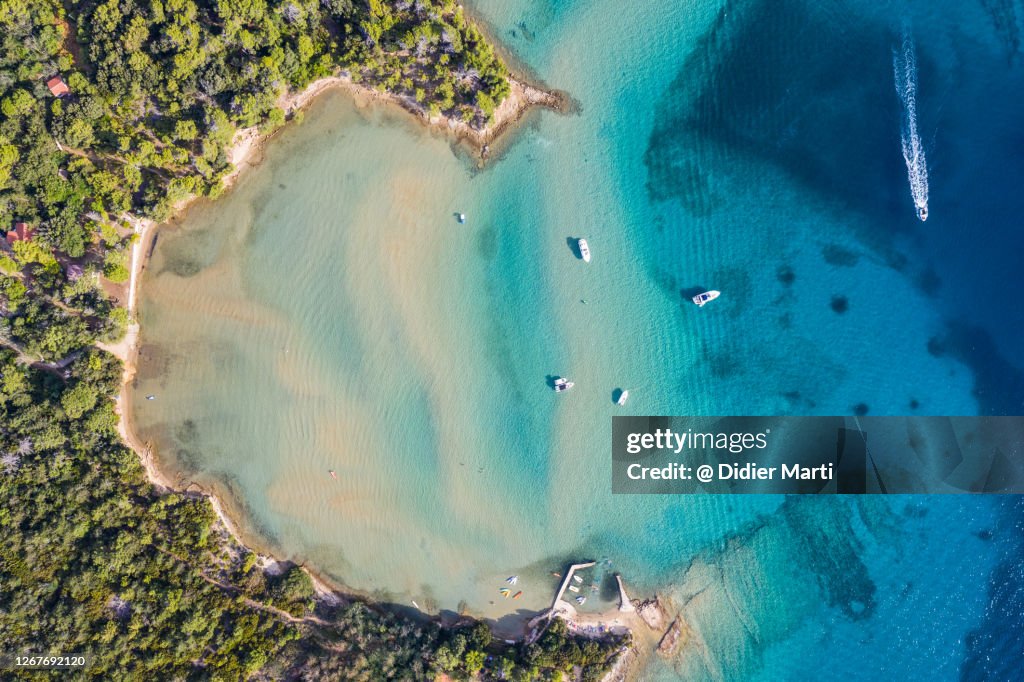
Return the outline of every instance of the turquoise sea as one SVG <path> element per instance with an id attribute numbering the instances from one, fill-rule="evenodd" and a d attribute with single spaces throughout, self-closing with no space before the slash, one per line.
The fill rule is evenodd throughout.
<path id="1" fill-rule="evenodd" d="M 1023 137 L 1019 5 L 1007 0 L 967 2 L 652 2 L 501 0 L 472 6 L 519 67 L 574 98 L 574 114 L 531 113 L 499 158 L 481 170 L 458 148 L 392 108 L 358 106 L 342 91 L 325 94 L 266 148 L 266 158 L 218 202 L 198 205 L 160 234 L 142 288 L 143 343 L 132 408 L 135 425 L 168 470 L 218 491 L 258 545 L 307 564 L 354 589 L 433 612 L 468 610 L 509 627 L 550 602 L 558 571 L 571 559 L 604 558 L 587 611 L 613 604 L 608 578 L 618 570 L 636 596 L 657 592 L 687 621 L 693 636 L 677 656 L 652 661 L 643 679 L 1008 679 L 1024 664 L 1020 595 L 1024 509 L 1017 498 L 943 497 L 838 498 L 611 496 L 609 451 L 612 414 L 1020 414 L 1024 397 L 1024 307 L 1018 304 Z M 900 148 L 901 107 L 892 67 L 903 29 L 916 45 L 919 85 L 916 115 L 930 163 L 930 216 L 917 221 Z M 497 590 L 511 573 L 520 575 L 521 600 L 503 600 Z M 722 290 L 722 298 L 699 310 L 687 298 L 705 287 Z M 570 240 L 585 235 L 594 256 L 590 265 L 576 259 Z M 571 377 L 577 387 L 556 396 L 547 383 L 555 374 Z M 611 402 L 618 387 L 632 393 L 624 409 Z"/>

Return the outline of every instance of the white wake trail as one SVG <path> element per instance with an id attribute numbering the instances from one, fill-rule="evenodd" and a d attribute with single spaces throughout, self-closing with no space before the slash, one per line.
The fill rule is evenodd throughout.
<path id="1" fill-rule="evenodd" d="M 907 168 L 911 194 L 919 217 L 923 222 L 928 217 L 928 174 L 924 148 L 918 132 L 916 104 L 917 84 L 917 72 L 915 48 L 909 31 L 905 28 L 902 33 L 902 43 L 899 50 L 894 51 L 894 66 L 896 90 L 903 106 L 902 135 L 902 149 Z"/>

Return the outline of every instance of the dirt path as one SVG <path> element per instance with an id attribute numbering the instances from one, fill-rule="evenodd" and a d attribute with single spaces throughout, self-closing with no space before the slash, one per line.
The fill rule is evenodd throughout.
<path id="1" fill-rule="evenodd" d="M 244 594 L 240 588 L 211 576 L 205 570 L 198 570 L 200 577 L 210 584 L 221 589 L 231 595 L 240 597 L 243 603 L 251 607 L 274 615 L 293 624 L 311 624 L 323 627 L 330 626 L 329 622 L 313 615 L 300 617 L 295 616 L 279 608 L 252 599 Z M 190 562 L 170 550 L 157 547 L 158 551 L 173 558 L 184 565 L 193 566 Z"/>

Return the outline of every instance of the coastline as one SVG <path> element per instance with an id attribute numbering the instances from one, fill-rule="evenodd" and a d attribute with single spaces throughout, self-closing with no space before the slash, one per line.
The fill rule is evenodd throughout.
<path id="1" fill-rule="evenodd" d="M 97 344 L 123 361 L 121 389 L 115 401 L 118 431 L 126 445 L 137 453 L 148 481 L 162 493 L 176 493 L 207 500 L 217 517 L 217 530 L 238 545 L 251 551 L 257 556 L 257 565 L 270 574 L 280 571 L 283 562 L 275 557 L 273 549 L 249 538 L 219 493 L 194 482 L 171 479 L 160 467 L 151 444 L 142 441 L 133 430 L 130 409 L 132 386 L 136 374 L 141 330 L 136 316 L 141 279 L 161 225 L 150 219 L 128 216 L 127 221 L 137 236 L 132 246 L 125 305 L 129 313 L 129 324 L 124 338 L 116 344 Z M 537 88 L 515 78 L 511 78 L 512 94 L 496 109 L 493 123 L 482 130 L 472 129 L 468 124 L 443 117 L 429 118 L 417 105 L 358 84 L 343 76 L 333 76 L 315 81 L 301 91 L 283 94 L 277 101 L 289 120 L 327 90 L 339 88 L 352 95 L 359 107 L 378 104 L 397 106 L 417 117 L 425 127 L 467 146 L 482 164 L 494 156 L 489 153 L 490 145 L 507 133 L 533 108 L 540 106 L 568 112 L 568 99 L 562 95 Z M 632 633 L 632 640 L 603 678 L 605 682 L 633 680 L 654 649 L 651 645 L 663 635 L 636 614 L 626 614 L 614 609 L 606 612 L 581 614 L 573 612 L 558 614 L 575 634 L 585 637 L 601 637 L 594 631 L 599 627 Z M 233 169 L 223 177 L 224 190 L 230 190 L 245 171 L 261 163 L 263 146 L 275 133 L 264 134 L 253 127 L 237 130 L 227 150 Z M 333 605 L 357 599 L 374 600 L 372 595 L 344 585 L 300 562 L 287 562 L 297 564 L 310 577 L 317 602 Z M 177 217 L 200 197 L 192 197 L 175 205 L 172 215 Z M 419 610 L 417 616 L 440 623 L 440 614 Z M 527 641 L 531 635 L 530 628 L 524 627 L 513 637 L 517 641 Z"/>
<path id="2" fill-rule="evenodd" d="M 222 529 L 239 545 L 254 550 L 263 569 L 273 572 L 280 561 L 270 554 L 255 550 L 216 494 L 194 483 L 182 488 L 180 482 L 172 481 L 160 468 L 150 444 L 142 441 L 133 431 L 130 410 L 131 387 L 136 373 L 141 331 L 136 312 L 142 274 L 160 225 L 153 220 L 130 215 L 123 216 L 136 235 L 131 251 L 125 306 L 130 317 L 124 338 L 116 343 L 97 343 L 98 347 L 118 357 L 123 365 L 121 388 L 115 402 L 118 432 L 125 444 L 137 454 L 148 481 L 161 492 L 173 492 L 208 499 Z M 335 75 L 316 80 L 299 91 L 282 93 L 277 102 L 289 121 L 323 92 L 337 88 L 349 92 L 360 106 L 379 104 L 398 107 L 416 117 L 427 129 L 450 137 L 458 144 L 466 145 L 482 165 L 490 156 L 490 146 L 507 133 L 531 110 L 539 106 L 564 113 L 569 110 L 569 99 L 562 93 L 543 89 L 510 75 L 511 92 L 495 110 L 491 123 L 482 129 L 476 129 L 463 121 L 441 116 L 431 118 L 419 103 L 356 83 L 347 75 Z M 222 179 L 224 190 L 229 190 L 247 169 L 259 165 L 263 145 L 277 132 L 261 133 L 257 126 L 237 130 L 226 152 L 233 167 Z M 353 597 L 371 597 L 339 585 L 310 567 L 299 564 L 311 579 L 318 599 L 334 604 Z M 200 196 L 191 196 L 174 206 L 171 217 L 177 217 Z M 424 617 L 434 619 L 434 615 L 422 611 Z"/>
<path id="3" fill-rule="evenodd" d="M 423 106 L 412 98 L 394 95 L 353 81 L 347 74 L 323 78 L 313 82 L 300 92 L 282 94 L 276 105 L 285 111 L 286 117 L 290 119 L 320 94 L 331 88 L 340 88 L 353 96 L 360 105 L 379 103 L 396 106 L 413 115 L 428 129 L 452 136 L 456 142 L 465 144 L 483 164 L 491 156 L 490 147 L 519 122 L 525 114 L 535 108 L 544 108 L 567 114 L 571 109 L 571 99 L 564 93 L 532 85 L 526 80 L 513 75 L 509 75 L 510 93 L 494 111 L 491 122 L 482 129 L 474 128 L 464 121 L 441 115 L 431 117 Z M 224 179 L 230 186 L 239 172 L 239 162 L 248 163 L 252 148 L 261 144 L 266 139 L 253 129 L 246 129 L 237 133 L 232 149 L 235 170 Z"/>

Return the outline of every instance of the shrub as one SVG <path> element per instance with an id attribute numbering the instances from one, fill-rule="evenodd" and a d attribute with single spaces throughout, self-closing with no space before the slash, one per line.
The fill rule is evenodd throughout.
<path id="1" fill-rule="evenodd" d="M 107 252 L 104 262 L 103 271 L 104 276 L 112 282 L 117 284 L 126 282 L 130 277 L 130 271 L 127 265 L 128 253 L 124 250 L 112 250 Z"/>

